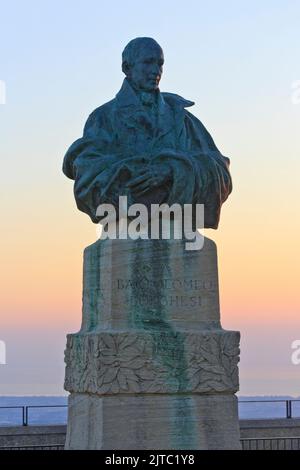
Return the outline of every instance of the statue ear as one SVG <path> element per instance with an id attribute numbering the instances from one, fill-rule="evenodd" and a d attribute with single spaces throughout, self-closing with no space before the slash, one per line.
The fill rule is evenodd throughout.
<path id="1" fill-rule="evenodd" d="M 128 62 L 126 61 L 125 60 L 122 64 L 122 70 L 125 75 L 128 76 L 130 72 L 130 68 L 131 68 Z"/>

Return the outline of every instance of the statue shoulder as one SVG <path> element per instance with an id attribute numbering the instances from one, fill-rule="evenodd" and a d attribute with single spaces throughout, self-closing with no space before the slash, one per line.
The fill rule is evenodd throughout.
<path id="1" fill-rule="evenodd" d="M 84 127 L 84 135 L 91 130 L 94 130 L 107 126 L 109 122 L 112 115 L 115 99 L 113 99 L 108 102 L 96 108 L 89 116 Z"/>
<path id="2" fill-rule="evenodd" d="M 162 95 L 165 101 L 172 107 L 179 107 L 184 108 L 193 106 L 195 103 L 195 102 L 188 100 L 184 98 L 179 95 L 172 93 L 166 92 L 162 92 Z"/>
<path id="3" fill-rule="evenodd" d="M 201 121 L 193 114 L 189 110 L 184 109 L 184 113 L 187 124 L 191 127 L 196 131 L 198 135 L 202 135 L 211 147 L 215 149 L 215 145 L 211 136 Z M 187 108 L 193 106 L 195 102 L 188 100 L 184 98 L 179 95 L 171 93 L 166 93 L 162 93 L 164 99 L 171 107 L 176 108 Z"/>

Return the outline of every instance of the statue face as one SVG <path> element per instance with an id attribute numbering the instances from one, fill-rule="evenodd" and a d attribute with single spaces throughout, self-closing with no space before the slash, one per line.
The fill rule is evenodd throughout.
<path id="1" fill-rule="evenodd" d="M 164 59 L 163 52 L 159 47 L 152 46 L 139 51 L 137 56 L 133 65 L 130 66 L 127 76 L 136 88 L 142 90 L 150 92 L 158 89 L 159 83 L 162 75 Z"/>

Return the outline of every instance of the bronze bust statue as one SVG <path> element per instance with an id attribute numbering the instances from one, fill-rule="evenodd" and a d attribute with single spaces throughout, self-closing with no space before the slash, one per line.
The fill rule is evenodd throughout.
<path id="1" fill-rule="evenodd" d="M 229 170 L 229 159 L 220 153 L 212 138 L 201 122 L 185 108 L 191 107 L 194 103 L 172 93 L 159 92 L 159 84 L 162 74 L 164 59 L 162 48 L 153 38 L 136 38 L 129 42 L 122 53 L 122 69 L 126 77 L 120 90 L 114 99 L 94 110 L 89 117 L 85 125 L 83 135 L 71 145 L 64 158 L 63 171 L 70 178 L 75 180 L 74 191 L 78 208 L 89 215 L 95 224 L 101 219 L 96 215 L 97 207 L 103 203 L 111 203 L 117 208 L 119 196 L 127 195 L 129 204 L 142 203 L 146 205 L 164 203 L 171 204 L 204 204 L 205 228 L 217 228 L 219 220 L 221 206 L 232 190 L 232 185 Z"/>

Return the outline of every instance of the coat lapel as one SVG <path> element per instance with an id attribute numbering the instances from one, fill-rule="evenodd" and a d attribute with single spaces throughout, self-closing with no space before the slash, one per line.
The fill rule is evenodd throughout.
<path id="1" fill-rule="evenodd" d="M 142 114 L 147 118 L 147 112 L 141 103 L 139 97 L 129 83 L 125 77 L 121 88 L 116 96 L 114 106 L 114 126 L 116 134 L 120 137 L 123 142 L 128 142 L 128 138 L 133 146 L 136 139 L 134 136 L 139 132 L 143 131 L 139 124 L 139 119 Z M 159 92 L 158 99 L 158 113 L 157 128 L 154 134 L 151 147 L 158 147 L 160 142 L 167 138 L 169 146 L 172 140 L 173 145 L 176 145 L 184 127 L 185 110 L 184 108 L 195 104 L 179 96 L 168 93 L 163 93 Z M 172 132 L 172 138 L 168 135 Z"/>

